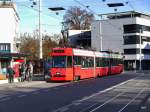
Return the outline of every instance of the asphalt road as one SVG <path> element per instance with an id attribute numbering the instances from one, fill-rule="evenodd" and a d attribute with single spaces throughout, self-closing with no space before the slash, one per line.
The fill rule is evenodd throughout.
<path id="1" fill-rule="evenodd" d="M 0 87 L 0 112 L 145 112 L 149 109 L 148 105 L 150 100 L 149 98 L 150 94 L 150 75 L 135 74 L 133 73 L 131 74 L 125 74 L 117 75 L 95 79 L 84 80 L 77 82 L 70 82 L 64 83 L 66 82 L 56 83 L 47 83 L 43 82 L 32 85 L 33 84 L 20 85 L 18 84 L 14 86 Z"/>

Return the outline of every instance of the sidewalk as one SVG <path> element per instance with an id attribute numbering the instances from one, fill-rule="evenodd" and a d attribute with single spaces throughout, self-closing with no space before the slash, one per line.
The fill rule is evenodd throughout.
<path id="1" fill-rule="evenodd" d="M 11 83 L 8 83 L 0 84 L 0 87 L 29 87 L 40 84 L 47 83 L 44 81 L 25 81 L 23 82 L 16 82 L 9 84 Z"/>
<path id="2" fill-rule="evenodd" d="M 44 80 L 44 76 L 42 75 L 34 75 L 33 77 L 33 81 L 29 81 L 19 82 L 17 77 L 16 79 L 15 77 L 13 85 L 16 84 L 16 85 L 20 83 L 21 84 L 25 83 L 23 84 L 27 83 L 28 84 L 33 83 L 46 82 Z M 0 87 L 6 85 L 11 85 L 8 83 L 8 79 L 4 80 L 0 80 Z"/>

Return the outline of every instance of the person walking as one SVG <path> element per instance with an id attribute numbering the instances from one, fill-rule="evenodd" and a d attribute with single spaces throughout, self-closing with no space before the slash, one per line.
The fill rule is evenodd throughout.
<path id="1" fill-rule="evenodd" d="M 29 80 L 32 81 L 33 77 L 33 66 L 31 62 L 29 64 Z"/>
<path id="2" fill-rule="evenodd" d="M 11 66 L 8 66 L 7 71 L 8 77 L 8 81 L 9 83 L 13 83 L 14 81 L 14 75 L 15 73 Z"/>
<path id="3" fill-rule="evenodd" d="M 25 81 L 26 69 L 24 62 L 21 66 L 21 70 L 22 78 L 21 77 L 23 83 Z"/>

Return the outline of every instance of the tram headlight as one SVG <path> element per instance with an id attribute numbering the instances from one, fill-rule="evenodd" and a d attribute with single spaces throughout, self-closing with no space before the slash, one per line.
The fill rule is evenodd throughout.
<path id="1" fill-rule="evenodd" d="M 59 76 L 60 74 L 60 72 L 56 72 L 56 75 Z"/>

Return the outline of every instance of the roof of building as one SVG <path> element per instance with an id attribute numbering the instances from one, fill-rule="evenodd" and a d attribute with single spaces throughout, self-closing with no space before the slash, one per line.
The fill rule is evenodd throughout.
<path id="1" fill-rule="evenodd" d="M 10 0 L 11 1 L 4 1 L 6 2 L 2 1 L 4 2 L 0 1 L 0 8 L 12 8 L 13 9 L 15 13 L 18 18 L 19 19 L 20 19 L 16 9 L 16 5 Z"/>
<path id="2" fill-rule="evenodd" d="M 124 12 L 118 12 L 112 13 L 100 14 L 98 15 L 102 17 L 105 16 L 109 19 L 114 19 L 125 18 L 138 17 L 146 18 L 150 19 L 150 14 L 146 14 L 141 12 L 133 11 L 128 11 Z"/>

